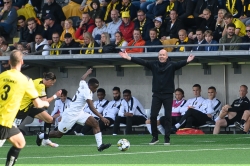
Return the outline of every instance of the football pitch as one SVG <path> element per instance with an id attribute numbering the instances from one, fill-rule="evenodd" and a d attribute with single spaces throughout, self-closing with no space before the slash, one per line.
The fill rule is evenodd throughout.
<path id="1" fill-rule="evenodd" d="M 64 136 L 60 139 L 50 139 L 60 145 L 58 148 L 44 147 L 45 146 L 38 147 L 35 142 L 36 136 L 26 136 L 26 147 L 21 151 L 16 165 L 23 166 L 29 165 L 40 166 L 46 165 L 50 166 L 69 165 L 67 166 L 82 165 L 128 165 L 132 166 L 141 165 L 197 165 L 201 166 L 206 165 L 250 165 L 250 161 L 249 157 L 250 153 L 250 135 L 233 134 L 227 135 L 211 135 L 193 135 L 185 136 L 171 135 L 171 146 L 163 146 L 163 136 L 159 135 L 160 142 L 155 145 L 147 145 L 151 139 L 151 135 L 125 135 L 111 136 L 103 135 L 103 143 L 112 143 L 112 146 L 102 152 L 98 152 L 95 141 L 94 136 Z M 117 141 L 122 138 L 129 139 L 131 146 L 129 150 L 124 152 L 118 150 L 117 145 Z M 6 142 L 0 150 L 0 165 L 4 165 L 7 152 L 11 145 Z"/>

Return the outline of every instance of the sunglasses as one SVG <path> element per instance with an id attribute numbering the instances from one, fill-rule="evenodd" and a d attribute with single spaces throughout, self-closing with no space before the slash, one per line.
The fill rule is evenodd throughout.
<path id="1" fill-rule="evenodd" d="M 4 4 L 9 4 L 11 2 L 4 2 Z"/>
<path id="2" fill-rule="evenodd" d="M 246 32 L 250 32 L 250 30 L 246 30 Z"/>

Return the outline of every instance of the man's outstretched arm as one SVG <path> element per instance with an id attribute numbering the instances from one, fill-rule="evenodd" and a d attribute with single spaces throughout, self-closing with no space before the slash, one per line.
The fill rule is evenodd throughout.
<path id="1" fill-rule="evenodd" d="M 91 68 L 87 70 L 85 74 L 81 77 L 81 80 L 85 80 L 88 76 L 90 74 L 91 74 L 93 69 Z"/>

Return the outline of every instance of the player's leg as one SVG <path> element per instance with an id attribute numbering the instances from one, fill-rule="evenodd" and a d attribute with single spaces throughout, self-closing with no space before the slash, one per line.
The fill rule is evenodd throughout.
<path id="1" fill-rule="evenodd" d="M 245 122 L 244 127 L 243 133 L 244 131 L 244 133 L 248 133 L 250 128 L 250 118 L 247 118 L 249 119 Z"/>
<path id="2" fill-rule="evenodd" d="M 117 135 L 120 128 L 120 125 L 121 123 L 126 124 L 126 117 L 116 116 L 115 118 L 113 130 L 113 135 Z"/>
<path id="3" fill-rule="evenodd" d="M 213 134 L 219 134 L 221 126 L 222 127 L 226 127 L 228 124 L 228 118 L 224 118 L 226 119 L 220 119 L 216 121 L 215 126 L 213 132 Z"/>
<path id="4" fill-rule="evenodd" d="M 147 119 L 145 122 L 147 128 L 150 134 L 152 134 L 151 128 L 151 124 L 150 119 Z"/>
<path id="5" fill-rule="evenodd" d="M 109 125 L 105 125 L 103 121 L 100 120 L 98 121 L 101 132 L 102 131 L 109 127 L 113 124 L 114 124 L 114 120 L 112 118 L 106 117 L 104 117 L 110 121 Z"/>
<path id="6" fill-rule="evenodd" d="M 53 147 L 58 147 L 59 145 L 55 143 L 54 143 L 50 140 L 49 139 L 49 134 L 51 127 L 52 122 L 53 124 L 53 117 L 44 110 L 45 109 L 32 108 L 32 109 L 29 114 L 29 116 L 42 120 L 45 122 L 44 125 L 44 133 L 38 133 L 37 136 L 36 142 L 39 147 L 41 144 L 46 146 L 47 145 Z"/>
<path id="7" fill-rule="evenodd" d="M 17 127 L 13 126 L 11 127 L 13 128 L 4 128 L 0 127 L 1 129 L 1 133 L 0 131 L 1 137 L 1 139 L 5 137 L 12 145 L 12 146 L 8 152 L 7 155 L 6 166 L 10 166 L 14 165 L 22 148 L 24 148 L 25 144 L 25 140 L 23 135 Z M 5 132 L 2 131 L 5 130 Z"/>
<path id="8" fill-rule="evenodd" d="M 250 110 L 245 110 L 243 115 L 240 121 L 241 122 L 237 122 L 236 120 L 235 125 L 235 126 L 241 130 L 244 130 L 244 132 L 246 131 L 243 129 L 245 129 L 244 125 L 245 127 L 245 124 L 248 120 L 250 116 Z M 247 131 L 248 133 L 248 130 Z"/>

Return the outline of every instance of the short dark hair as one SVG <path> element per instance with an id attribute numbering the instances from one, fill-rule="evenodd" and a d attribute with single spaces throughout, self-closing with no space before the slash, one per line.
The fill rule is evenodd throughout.
<path id="1" fill-rule="evenodd" d="M 52 72 L 47 72 L 49 73 L 43 73 L 43 78 L 46 80 L 55 80 L 56 79 L 56 75 Z"/>
<path id="2" fill-rule="evenodd" d="M 199 87 L 197 88 L 201 89 L 201 86 L 198 84 L 194 84 L 193 87 Z"/>
<path id="3" fill-rule="evenodd" d="M 92 78 L 88 81 L 88 85 L 93 86 L 98 86 L 99 85 L 99 81 L 97 80 L 98 79 Z"/>
<path id="4" fill-rule="evenodd" d="M 224 14 L 223 19 L 233 18 L 233 15 L 230 13 L 228 12 Z"/>
<path id="5" fill-rule="evenodd" d="M 214 89 L 212 90 L 216 91 L 216 88 L 213 86 L 211 86 L 207 89 L 209 90 L 210 89 Z"/>
<path id="6" fill-rule="evenodd" d="M 31 17 L 26 20 L 27 23 L 31 21 L 35 21 L 33 22 L 37 23 L 36 19 L 33 17 Z"/>
<path id="7" fill-rule="evenodd" d="M 137 13 L 141 13 L 142 12 L 145 16 L 145 12 L 142 10 L 138 10 Z"/>
<path id="8" fill-rule="evenodd" d="M 126 88 L 123 92 L 124 93 L 122 94 L 127 93 L 131 95 L 131 90 L 127 89 Z"/>
<path id="9" fill-rule="evenodd" d="M 195 30 L 197 31 L 195 32 L 200 31 L 201 31 L 203 35 L 204 31 L 201 29 L 199 28 Z"/>
<path id="10" fill-rule="evenodd" d="M 158 33 L 157 29 L 155 28 L 151 28 L 150 31 L 154 31 L 154 32 Z"/>
<path id="11" fill-rule="evenodd" d="M 115 87 L 111 90 L 120 92 L 120 88 L 119 87 Z"/>
<path id="12" fill-rule="evenodd" d="M 141 30 L 139 28 L 135 28 L 134 31 L 136 31 L 140 32 L 141 35 Z"/>
<path id="13" fill-rule="evenodd" d="M 235 30 L 236 27 L 234 23 L 229 23 L 227 26 L 227 30 L 229 27 L 233 27 Z"/>
<path id="14" fill-rule="evenodd" d="M 102 92 L 100 93 L 106 94 L 105 90 L 103 88 L 99 88 L 97 91 L 97 93 Z"/>
<path id="15" fill-rule="evenodd" d="M 25 16 L 21 15 L 19 16 L 18 16 L 17 20 L 21 20 L 25 21 L 26 20 Z"/>
<path id="16" fill-rule="evenodd" d="M 179 88 L 175 89 L 175 92 L 177 92 L 177 91 L 182 93 L 182 94 L 184 98 L 184 91 L 180 88 Z"/>
<path id="17" fill-rule="evenodd" d="M 247 89 L 245 90 L 248 90 L 248 87 L 246 85 L 242 85 L 239 87 L 243 87 Z"/>
<path id="18" fill-rule="evenodd" d="M 62 93 L 61 94 L 65 96 L 67 96 L 67 92 L 68 94 L 67 90 L 63 89 L 61 89 Z"/>
<path id="19" fill-rule="evenodd" d="M 8 46 L 9 45 L 7 41 L 3 41 L 1 45 L 5 45 Z"/>

